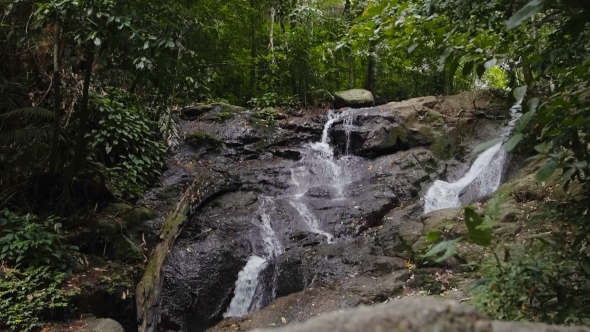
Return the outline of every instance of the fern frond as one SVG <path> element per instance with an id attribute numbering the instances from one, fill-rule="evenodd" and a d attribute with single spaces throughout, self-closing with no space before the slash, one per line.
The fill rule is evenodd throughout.
<path id="1" fill-rule="evenodd" d="M 48 109 L 40 107 L 24 107 L 26 108 L 21 108 L 9 111 L 0 115 L 0 118 L 20 117 L 33 118 L 37 118 L 49 120 L 54 120 L 54 112 Z"/>
<path id="2" fill-rule="evenodd" d="M 51 135 L 51 128 L 48 126 L 39 127 L 35 126 L 29 126 L 9 132 L 5 132 L 0 135 L 0 142 L 21 144 L 41 139 L 48 139 Z"/>

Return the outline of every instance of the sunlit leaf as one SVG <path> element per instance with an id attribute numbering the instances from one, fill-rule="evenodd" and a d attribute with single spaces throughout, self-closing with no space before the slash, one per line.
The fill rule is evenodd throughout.
<path id="1" fill-rule="evenodd" d="M 526 20 L 532 17 L 536 13 L 541 10 L 543 6 L 544 0 L 532 0 L 517 12 L 510 18 L 506 24 L 507 30 L 511 30 L 519 26 Z"/>
<path id="2" fill-rule="evenodd" d="M 519 101 L 523 100 L 525 96 L 527 91 L 527 87 L 525 86 L 521 86 L 516 88 L 515 88 L 513 92 L 513 95 L 516 100 Z"/>
<path id="3" fill-rule="evenodd" d="M 525 136 L 521 133 L 517 133 L 511 137 L 503 146 L 505 151 L 508 152 L 512 151 L 524 137 Z"/>
<path id="4" fill-rule="evenodd" d="M 494 58 L 490 60 L 486 62 L 485 62 L 484 66 L 486 70 L 491 70 L 496 64 L 498 59 Z"/>
<path id="5" fill-rule="evenodd" d="M 495 139 L 494 139 L 481 144 L 480 144 L 474 148 L 473 152 L 476 153 L 478 153 L 486 150 L 498 144 L 503 142 L 505 139 L 504 137 L 500 137 Z"/>

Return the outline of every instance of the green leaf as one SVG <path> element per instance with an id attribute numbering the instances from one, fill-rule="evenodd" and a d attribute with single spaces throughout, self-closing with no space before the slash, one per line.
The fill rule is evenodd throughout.
<path id="1" fill-rule="evenodd" d="M 538 152 L 538 153 L 542 153 L 544 152 L 546 147 L 546 143 L 542 143 L 534 147 L 534 150 Z"/>
<path id="2" fill-rule="evenodd" d="M 446 48 L 442 55 L 441 55 L 439 59 L 439 63 L 440 65 L 444 65 L 448 57 L 452 54 L 453 50 L 453 48 L 451 47 L 447 47 L 449 48 Z"/>
<path id="3" fill-rule="evenodd" d="M 557 169 L 558 163 L 553 159 L 551 158 L 547 160 L 543 166 L 541 166 L 536 175 L 536 179 L 539 183 L 547 181 L 555 171 Z"/>
<path id="4" fill-rule="evenodd" d="M 475 211 L 472 207 L 467 207 L 464 209 L 465 213 L 465 222 L 468 229 L 468 233 L 471 240 L 475 243 L 481 246 L 486 246 L 490 245 L 492 238 L 492 229 L 486 228 L 487 229 L 482 229 L 478 227 L 484 223 L 484 219 L 478 214 Z"/>
<path id="5" fill-rule="evenodd" d="M 430 257 L 435 256 L 444 252 L 442 256 L 435 260 L 437 262 L 441 262 L 446 260 L 452 257 L 456 251 L 456 247 L 455 244 L 463 238 L 458 238 L 453 240 L 444 241 L 440 243 L 435 246 L 422 257 L 426 258 Z"/>
<path id="6" fill-rule="evenodd" d="M 413 43 L 410 47 L 409 46 L 407 50 L 408 54 L 410 54 L 416 49 L 419 44 L 415 43 L 414 45 Z"/>
<path id="7" fill-rule="evenodd" d="M 483 63 L 480 63 L 476 68 L 476 72 L 478 76 L 478 78 L 481 78 L 485 72 L 485 67 Z"/>
<path id="8" fill-rule="evenodd" d="M 382 1 L 379 5 L 375 5 L 371 3 L 369 4 L 361 16 L 357 19 L 355 20 L 358 22 L 363 21 L 378 15 L 382 13 L 384 8 L 387 6 L 387 1 Z"/>
<path id="9" fill-rule="evenodd" d="M 513 95 L 516 100 L 519 101 L 523 100 L 525 96 L 527 91 L 527 87 L 525 86 L 521 86 L 516 88 L 515 88 L 513 92 Z"/>
<path id="10" fill-rule="evenodd" d="M 504 150 L 507 152 L 509 152 L 513 150 L 524 137 L 525 136 L 521 133 L 517 133 L 509 139 L 504 145 Z"/>
<path id="11" fill-rule="evenodd" d="M 542 9 L 544 0 L 532 0 L 526 5 L 517 12 L 510 18 L 506 24 L 507 30 L 511 30 L 519 26 L 527 19 L 531 17 L 541 9 Z"/>
<path id="12" fill-rule="evenodd" d="M 463 77 L 467 77 L 473 70 L 475 63 L 474 61 L 470 61 L 466 63 L 465 63 L 463 67 L 462 73 Z"/>
<path id="13" fill-rule="evenodd" d="M 498 144 L 503 142 L 505 139 L 504 137 L 500 137 L 495 139 L 494 139 L 481 144 L 480 144 L 474 148 L 473 152 L 475 153 L 479 153 L 488 149 Z"/>

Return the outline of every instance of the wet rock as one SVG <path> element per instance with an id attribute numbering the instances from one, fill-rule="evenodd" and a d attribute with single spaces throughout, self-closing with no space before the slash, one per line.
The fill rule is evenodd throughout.
<path id="1" fill-rule="evenodd" d="M 249 246 L 245 243 L 234 241 L 217 234 L 210 234 L 205 240 L 196 242 L 186 241 L 179 241 L 172 251 L 164 268 L 164 284 L 162 289 L 161 320 L 159 331 L 198 331 L 214 324 L 221 317 L 233 294 L 234 287 L 239 271 L 243 268 L 250 253 Z"/>
<path id="2" fill-rule="evenodd" d="M 292 323 L 303 322 L 309 319 L 328 312 L 356 307 L 361 303 L 362 298 L 357 295 L 349 294 L 344 294 L 340 292 L 323 288 L 324 287 L 311 287 L 302 292 L 293 294 L 277 299 L 269 306 L 246 317 L 240 318 L 229 318 L 224 320 L 208 331 L 248 331 L 256 328 L 273 327 L 277 327 Z"/>
<path id="3" fill-rule="evenodd" d="M 590 328 L 584 327 L 576 327 L 554 326 L 536 323 L 503 322 L 491 321 L 484 315 L 469 306 L 452 301 L 444 301 L 431 297 L 415 297 L 393 300 L 388 303 L 375 306 L 361 307 L 349 310 L 335 312 L 313 318 L 302 324 L 293 324 L 273 330 L 254 330 L 258 332 L 270 331 L 289 332 L 305 332 L 309 331 L 326 332 L 331 331 L 354 332 L 360 331 L 375 332 L 381 331 L 404 332 L 439 331 L 458 331 L 497 332 L 517 331 L 522 332 L 589 332 Z"/>
<path id="4" fill-rule="evenodd" d="M 185 120 L 193 120 L 208 112 L 209 112 L 214 109 L 215 106 L 207 104 L 197 104 L 197 105 L 181 109 L 180 114 L 181 118 Z"/>
<path id="5" fill-rule="evenodd" d="M 122 326 L 117 322 L 111 319 L 105 318 L 101 318 L 99 319 L 91 319 L 87 321 L 87 324 L 83 330 L 83 332 L 125 332 Z"/>
<path id="6" fill-rule="evenodd" d="M 318 187 L 314 187 L 309 189 L 305 194 L 307 196 L 312 197 L 316 197 L 331 198 L 336 196 L 337 194 L 337 189 L 333 187 L 329 186 L 320 186 Z"/>
<path id="7" fill-rule="evenodd" d="M 371 92 L 363 89 L 354 89 L 350 90 L 342 91 L 334 93 L 334 107 L 337 109 L 347 107 L 358 108 L 369 107 L 374 105 L 374 98 Z"/>
<path id="8" fill-rule="evenodd" d="M 444 119 L 441 114 L 427 107 L 437 104 L 436 97 L 423 97 L 401 102 L 396 102 L 385 105 L 364 110 L 354 115 L 352 128 L 348 127 L 343 124 L 337 124 L 332 131 L 333 141 L 341 146 L 347 142 L 346 136 L 350 134 L 350 150 L 353 154 L 371 157 L 382 155 L 419 146 L 431 145 L 440 134 L 444 124 Z"/>
<path id="9" fill-rule="evenodd" d="M 301 159 L 302 155 L 301 152 L 293 149 L 284 149 L 273 147 L 271 147 L 270 151 L 276 156 L 283 158 L 292 160 L 296 161 Z"/>

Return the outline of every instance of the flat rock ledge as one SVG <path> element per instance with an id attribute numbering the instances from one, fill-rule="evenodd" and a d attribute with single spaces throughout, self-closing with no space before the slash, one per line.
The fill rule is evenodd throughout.
<path id="1" fill-rule="evenodd" d="M 416 297 L 397 299 L 385 304 L 367 307 L 359 307 L 354 309 L 329 313 L 312 319 L 304 323 L 289 325 L 274 330 L 264 329 L 253 330 L 257 332 L 306 332 L 310 331 L 319 332 L 337 331 L 342 332 L 429 332 L 433 331 L 442 332 L 465 332 L 469 331 L 482 332 L 590 332 L 590 328 L 584 327 L 555 326 L 537 323 L 502 322 L 489 320 L 486 316 L 469 306 L 452 301 L 444 301 L 430 297 Z"/>

